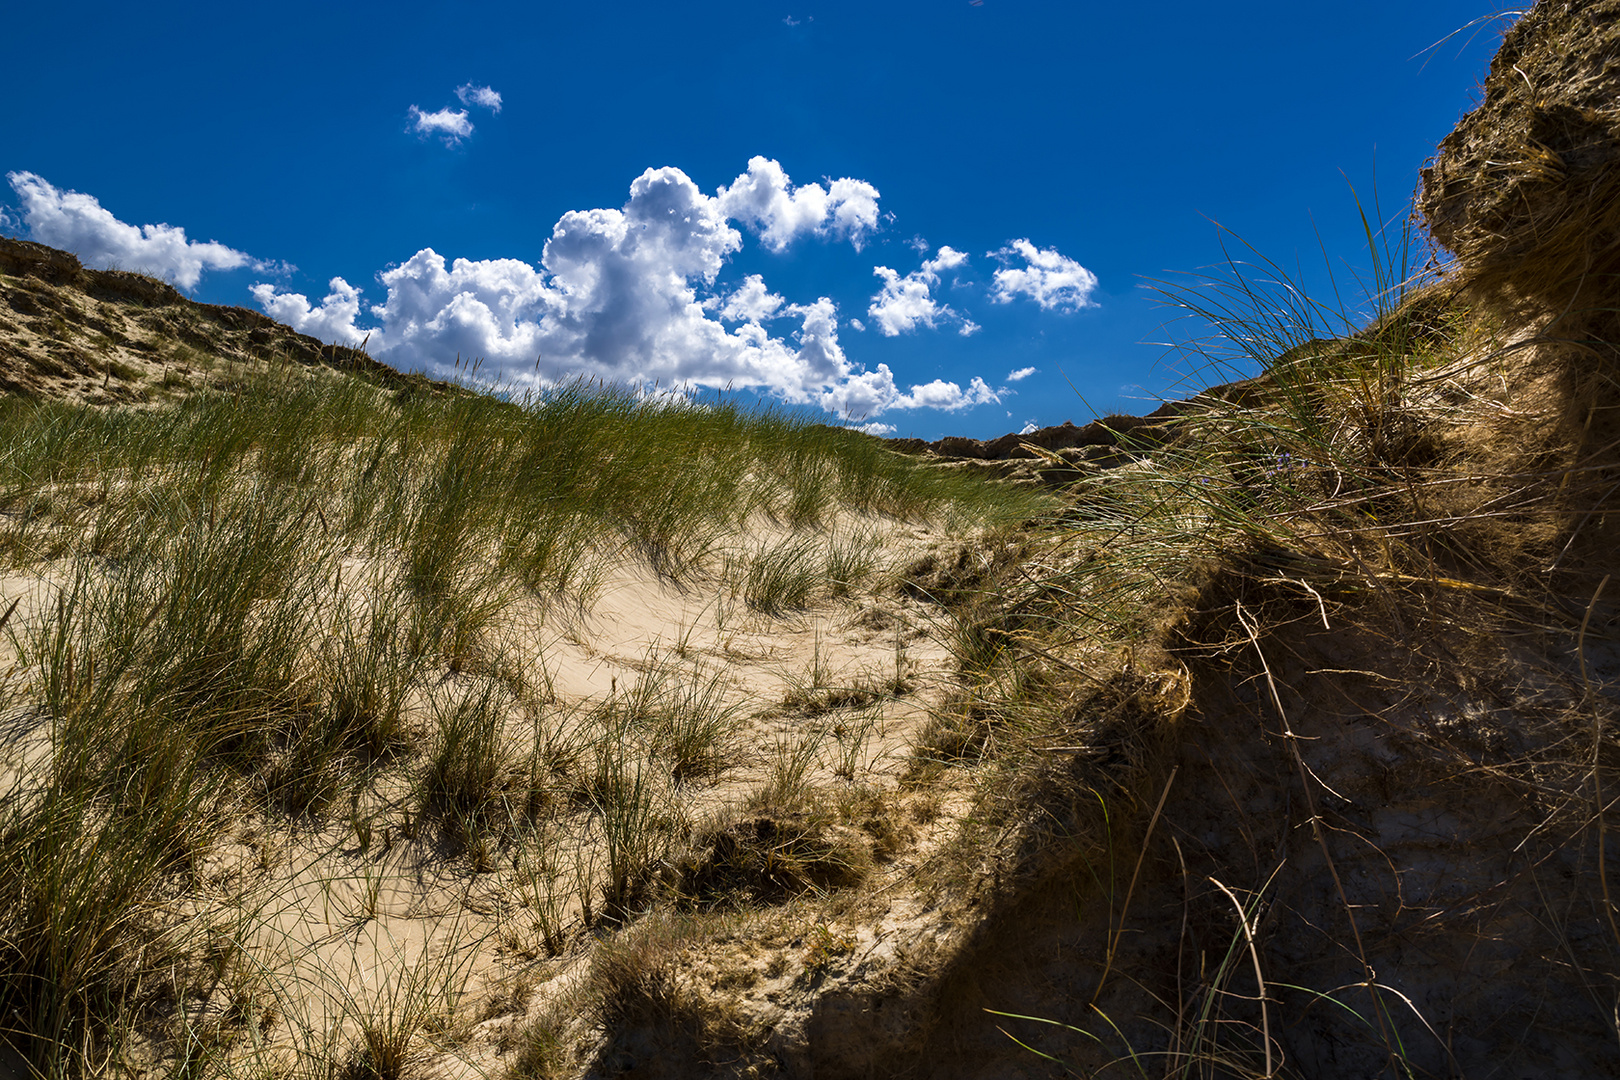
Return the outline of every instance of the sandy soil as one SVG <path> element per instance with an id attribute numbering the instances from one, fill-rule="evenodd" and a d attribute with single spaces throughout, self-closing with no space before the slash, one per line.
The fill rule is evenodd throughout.
<path id="1" fill-rule="evenodd" d="M 538 834 L 519 830 L 476 847 L 412 816 L 410 776 L 382 771 L 348 801 L 315 820 L 294 820 L 245 805 L 230 814 L 172 913 L 206 925 L 219 968 L 209 987 L 182 1003 L 180 1026 L 232 1044 L 231 1055 L 292 1063 L 354 1045 L 364 1027 L 412 1026 L 414 1056 L 441 1075 L 486 1075 L 496 1070 L 517 1019 L 579 982 L 603 913 L 584 911 L 584 899 L 596 900 L 605 861 L 601 825 L 590 801 L 562 794 L 571 781 L 558 777 Z M 515 700 L 505 730 L 514 755 L 582 733 L 604 707 L 648 680 L 711 691 L 733 717 L 722 761 L 694 777 L 658 777 L 658 804 L 672 838 L 665 874 L 685 838 L 738 816 L 786 755 L 803 761 L 809 787 L 880 802 L 897 823 L 863 902 L 878 905 L 940 842 L 963 802 L 948 791 L 900 792 L 915 735 L 952 682 L 947 616 L 935 605 L 899 593 L 885 571 L 868 587 L 777 615 L 750 610 L 722 572 L 696 574 L 677 584 L 637 558 L 606 566 L 587 602 L 526 600 L 510 605 L 486 638 L 533 689 L 526 705 Z M 769 1003 L 800 978 L 812 933 L 842 954 L 887 958 L 891 930 L 926 918 L 903 899 L 896 911 L 839 930 L 794 905 L 766 908 L 749 937 L 751 999 Z M 50 729 L 14 695 L 0 760 L 6 782 L 47 773 Z M 830 526 L 875 531 L 880 564 L 892 570 L 947 540 L 927 527 L 863 519 Z M 0 612 L 17 600 L 13 631 L 22 631 L 51 608 L 62 570 L 0 578 Z M 484 674 L 444 669 L 414 691 L 416 721 L 426 732 L 433 699 L 474 684 Z M 124 1061 L 137 1075 L 168 1067 L 154 1043 L 128 1047 Z M 756 534 L 734 538 L 737 553 L 780 537 L 763 522 Z M 372 582 L 360 560 L 350 560 L 341 580 Z M 0 664 L 16 667 L 19 634 L 4 641 Z M 348 603 L 365 604 L 364 587 L 349 586 Z"/>

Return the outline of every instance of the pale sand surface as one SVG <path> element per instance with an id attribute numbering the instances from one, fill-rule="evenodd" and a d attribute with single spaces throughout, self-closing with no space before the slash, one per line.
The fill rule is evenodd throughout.
<path id="1" fill-rule="evenodd" d="M 266 1063 L 324 1056 L 355 1041 L 362 1025 L 416 1024 L 419 1053 L 437 1052 L 432 1071 L 446 1075 L 498 1072 L 497 1050 L 526 997 L 501 994 L 516 983 L 536 994 L 560 993 L 578 979 L 593 939 L 584 917 L 582 894 L 595 898 L 605 863 L 601 825 L 590 802 L 554 795 L 544 811 L 544 845 L 520 839 L 477 854 L 413 817 L 409 777 L 384 769 L 344 804 L 302 821 L 244 806 L 227 816 L 172 913 L 197 917 L 208 929 L 220 970 L 210 990 L 183 1003 L 183 1023 L 198 1031 L 239 1027 L 231 1053 Z M 951 682 L 948 620 L 935 605 L 900 594 L 885 571 L 849 594 L 776 615 L 750 610 L 720 569 L 672 582 L 639 558 L 607 564 L 586 600 L 528 598 L 509 605 L 490 633 L 506 666 L 521 669 L 536 699 L 507 717 L 505 733 L 515 755 L 582 732 L 603 705 L 653 676 L 673 685 L 710 686 L 733 711 L 735 726 L 716 768 L 689 778 L 657 777 L 659 806 L 678 837 L 739 812 L 784 753 L 807 756 L 806 781 L 819 789 L 884 793 L 903 807 L 900 785 L 914 738 Z M 13 692 L 0 762 L 8 786 L 43 777 L 49 769 L 50 727 Z M 17 646 L 65 581 L 61 568 L 0 579 L 0 611 L 20 599 L 0 664 L 21 691 Z M 878 866 L 871 881 L 881 896 L 884 878 L 902 879 L 942 835 L 959 800 L 930 794 L 898 856 Z M 926 527 L 864 518 L 830 527 L 869 529 L 883 570 L 901 567 L 948 538 Z M 413 691 L 415 721 L 426 732 L 435 696 L 464 691 L 484 675 L 440 669 Z M 358 609 L 379 579 L 365 559 L 343 562 L 344 599 Z M 786 531 L 763 522 L 759 530 L 730 542 L 737 553 L 784 538 Z M 546 906 L 565 938 L 559 954 L 547 948 L 537 909 Z M 139 1044 L 125 1051 L 125 1064 L 139 1073 L 163 1064 Z M 790 927 L 776 945 L 755 947 L 760 972 L 795 941 Z M 850 947 L 882 951 L 867 921 Z M 854 691 L 858 705 L 828 706 L 828 691 Z M 792 924 L 793 905 L 765 914 Z M 724 544 L 711 563 L 724 567 Z"/>

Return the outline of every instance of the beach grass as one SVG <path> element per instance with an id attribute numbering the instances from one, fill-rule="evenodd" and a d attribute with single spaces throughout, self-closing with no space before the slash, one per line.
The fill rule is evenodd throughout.
<path id="1" fill-rule="evenodd" d="M 739 713 L 715 670 L 656 657 L 638 684 L 594 709 L 569 715 L 523 673 L 544 668 L 543 658 L 513 656 L 507 620 L 522 604 L 588 608 L 606 568 L 637 560 L 675 587 L 731 576 L 751 609 L 781 615 L 872 581 L 871 521 L 1015 521 L 1052 505 L 1046 497 L 920 466 L 864 435 L 726 401 L 671 404 L 610 387 L 573 383 L 521 398 L 466 388 L 394 391 L 330 372 L 269 364 L 232 366 L 230 385 L 134 410 L 0 399 L 0 556 L 11 579 L 35 583 L 3 625 L 16 660 L 5 683 L 12 722 L 35 732 L 42 752 L 0 801 L 0 880 L 12 902 L 0 920 L 0 1035 L 43 1077 L 96 1076 L 135 1043 L 180 1057 L 196 1075 L 227 1074 L 254 1058 L 226 1048 L 198 1055 L 166 1043 L 163 1001 L 184 999 L 209 939 L 195 875 L 249 818 L 290 836 L 339 824 L 362 860 L 440 834 L 477 873 L 501 858 L 529 868 L 529 902 L 545 948 L 560 952 L 580 927 L 630 918 L 656 866 L 685 830 L 671 787 L 727 767 Z M 417 998 L 407 995 L 332 1045 L 342 1075 L 394 1075 L 420 1052 Z M 738 542 L 763 521 L 785 538 L 769 548 Z M 242 1011 L 228 1045 L 249 1033 Z"/>

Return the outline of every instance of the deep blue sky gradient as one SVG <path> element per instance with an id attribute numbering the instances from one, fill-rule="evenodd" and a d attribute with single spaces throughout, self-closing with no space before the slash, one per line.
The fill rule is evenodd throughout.
<path id="1" fill-rule="evenodd" d="M 1368 263 L 1352 188 L 1397 221 L 1433 147 L 1471 105 L 1506 18 L 1429 45 L 1500 8 L 1477 0 L 1367 0 L 1357 5 L 1037 2 L 1027 1 L 715 3 L 329 4 L 18 5 L 3 17 L 12 105 L 0 119 L 0 172 L 32 171 L 59 188 L 89 193 L 125 223 L 165 222 L 297 270 L 277 283 L 318 299 L 336 274 L 382 300 L 375 274 L 428 246 L 448 257 L 538 259 L 554 224 L 564 211 L 623 205 L 629 184 L 648 167 L 676 165 L 711 195 L 760 155 L 777 159 L 797 184 L 848 175 L 879 188 L 885 228 L 858 253 L 847 243 L 809 239 L 775 255 L 749 239 L 722 279 L 756 272 L 791 302 L 833 297 L 843 319 L 864 317 L 878 263 L 906 274 L 920 264 L 912 237 L 970 254 L 965 286 L 936 292 L 984 327 L 969 338 L 941 328 L 893 338 L 841 328 L 845 353 L 868 368 L 887 362 L 903 384 L 978 376 L 997 386 L 1013 368 L 1039 368 L 998 406 L 885 414 L 900 434 L 984 436 L 1117 410 L 1143 411 L 1183 374 L 1160 362 L 1167 315 L 1142 284 L 1220 261 L 1218 222 L 1283 264 L 1300 260 L 1308 287 L 1326 287 L 1319 241 L 1345 278 Z M 988 301 L 989 252 L 1020 236 L 1077 260 L 1099 277 L 1095 307 L 1068 314 Z M 455 148 L 408 132 L 407 108 L 441 109 L 466 82 L 492 85 L 505 99 L 499 116 L 473 109 L 474 136 Z M 252 305 L 246 288 L 263 273 L 206 272 L 193 295 L 209 302 Z"/>

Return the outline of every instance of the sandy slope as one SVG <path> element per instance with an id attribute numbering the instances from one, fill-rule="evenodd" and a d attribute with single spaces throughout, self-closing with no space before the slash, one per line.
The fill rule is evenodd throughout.
<path id="1" fill-rule="evenodd" d="M 229 810 L 174 913 L 208 926 L 220 970 L 181 1010 L 181 1027 L 225 1034 L 240 1061 L 340 1057 L 366 1024 L 411 1026 L 414 1057 L 444 1045 L 440 1069 L 477 1075 L 495 1069 L 516 1020 L 580 978 L 603 912 L 591 912 L 606 861 L 599 815 L 589 796 L 557 797 L 540 811 L 542 845 L 525 832 L 472 849 L 440 824 L 413 820 L 410 777 L 381 772 L 342 809 L 303 824 L 244 805 Z M 730 718 L 719 761 L 691 777 L 651 776 L 673 860 L 688 837 L 740 816 L 786 755 L 802 761 L 806 786 L 872 804 L 883 823 L 877 882 L 904 879 L 950 818 L 939 791 L 910 796 L 899 792 L 915 736 L 952 682 L 948 617 L 938 606 L 895 590 L 892 573 L 949 540 L 929 527 L 845 515 L 824 524 L 827 534 L 855 530 L 870 537 L 881 568 L 876 586 L 775 615 L 753 611 L 720 573 L 694 573 L 678 584 L 634 556 L 605 565 L 587 601 L 530 599 L 511 606 L 488 635 L 506 668 L 521 672 L 532 694 L 508 701 L 504 732 L 514 760 L 548 741 L 586 755 L 599 711 L 645 682 L 708 691 Z M 13 710 L 4 766 L 12 779 L 48 773 L 50 727 L 27 707 Z M 24 632 L 52 612 L 62 575 L 49 571 L 0 579 L 0 610 L 19 600 L 12 630 Z M 767 911 L 756 967 L 798 970 L 804 930 L 791 909 Z M 487 673 L 444 669 L 415 691 L 415 723 L 428 737 L 433 703 L 487 681 Z M 163 1068 L 169 1049 L 156 1042 L 127 1049 L 124 1061 L 137 1072 Z M 783 538 L 782 528 L 763 521 L 755 533 L 731 538 L 728 548 L 740 553 Z M 343 565 L 350 606 L 368 604 L 365 567 L 352 559 Z M 843 824 L 858 849 L 872 849 L 874 837 Z M 870 950 L 881 929 L 868 926 L 856 937 Z M 550 943 L 536 911 L 543 907 L 552 923 Z"/>

